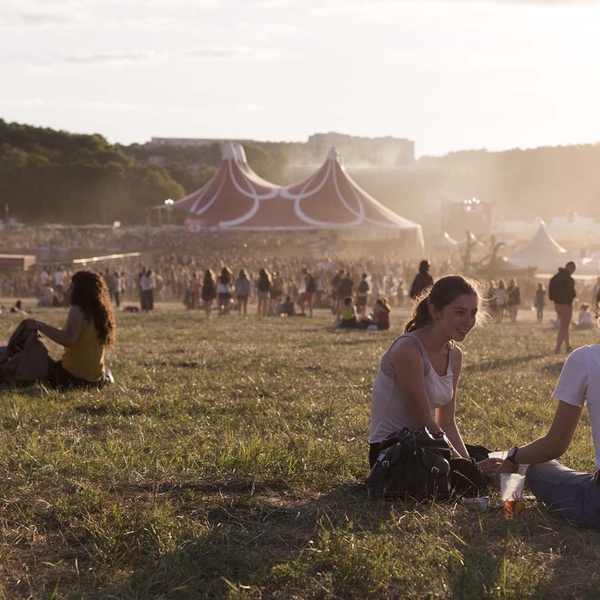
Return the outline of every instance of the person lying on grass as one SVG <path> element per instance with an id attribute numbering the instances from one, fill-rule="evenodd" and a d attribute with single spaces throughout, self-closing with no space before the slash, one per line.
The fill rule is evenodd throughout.
<path id="1" fill-rule="evenodd" d="M 579 347 L 569 355 L 564 365 L 552 396 L 558 403 L 553 421 L 546 435 L 522 447 L 514 446 L 509 449 L 507 458 L 498 469 L 497 484 L 501 473 L 517 473 L 520 464 L 530 465 L 527 470 L 526 481 L 534 495 L 552 508 L 560 512 L 561 517 L 580 527 L 600 530 L 600 440 L 600 344 Z M 592 439 L 595 450 L 595 469 L 593 473 L 585 473 L 572 470 L 556 460 L 567 451 L 580 419 L 586 400 L 592 432 Z M 598 321 L 598 305 L 595 310 Z"/>
<path id="2" fill-rule="evenodd" d="M 83 387 L 104 383 L 109 376 L 105 371 L 104 360 L 105 348 L 114 345 L 116 326 L 107 287 L 102 277 L 96 273 L 81 270 L 73 276 L 66 294 L 70 307 L 65 324 L 61 330 L 40 321 L 30 319 L 30 326 L 65 348 L 62 358 L 58 361 L 50 360 L 47 381 L 54 387 L 62 386 Z"/>
<path id="3" fill-rule="evenodd" d="M 395 339 L 382 357 L 372 392 L 369 462 L 372 467 L 378 456 L 381 442 L 389 435 L 406 427 L 413 431 L 425 426 L 432 433 L 445 432 L 457 455 L 465 459 L 475 459 L 482 474 L 491 478 L 501 461 L 488 458 L 488 452 L 484 448 L 465 445 L 455 420 L 456 392 L 462 365 L 462 352 L 455 342 L 463 342 L 480 316 L 481 299 L 476 283 L 457 275 L 451 275 L 440 279 L 415 300 L 411 317 L 404 327 L 404 334 Z"/>

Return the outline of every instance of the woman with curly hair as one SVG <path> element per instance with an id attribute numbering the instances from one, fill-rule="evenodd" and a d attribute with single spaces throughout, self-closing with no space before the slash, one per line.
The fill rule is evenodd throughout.
<path id="1" fill-rule="evenodd" d="M 115 333 L 116 327 L 108 290 L 103 278 L 98 273 L 81 271 L 74 274 L 66 295 L 70 307 L 65 324 L 61 330 L 40 321 L 32 322 L 36 329 L 50 339 L 66 348 L 59 362 L 50 359 L 48 382 L 54 386 L 63 386 L 82 387 L 104 383 L 107 378 L 104 365 L 105 349 L 115 344 Z"/>

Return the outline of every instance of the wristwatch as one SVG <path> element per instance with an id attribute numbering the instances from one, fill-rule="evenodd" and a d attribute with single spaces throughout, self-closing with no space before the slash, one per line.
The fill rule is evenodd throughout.
<path id="1" fill-rule="evenodd" d="M 506 458 L 515 465 L 519 464 L 516 459 L 516 455 L 519 448 L 518 446 L 514 445 L 508 451 L 507 456 Z"/>

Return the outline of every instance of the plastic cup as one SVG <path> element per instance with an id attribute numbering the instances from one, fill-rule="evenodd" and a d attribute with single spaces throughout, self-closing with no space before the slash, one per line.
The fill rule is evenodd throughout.
<path id="1" fill-rule="evenodd" d="M 500 474 L 501 498 L 504 506 L 503 515 L 505 519 L 511 519 L 517 516 L 521 512 L 523 504 L 523 494 L 524 490 L 525 476 L 517 473 L 513 474 L 507 473 Z"/>

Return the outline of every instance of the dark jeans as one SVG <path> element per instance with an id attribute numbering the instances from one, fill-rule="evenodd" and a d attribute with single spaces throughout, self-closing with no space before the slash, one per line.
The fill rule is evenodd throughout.
<path id="1" fill-rule="evenodd" d="M 600 530 L 600 476 L 596 473 L 584 473 L 571 470 L 558 461 L 554 460 L 548 462 L 532 465 L 527 470 L 526 480 L 529 487 L 535 496 L 555 510 L 559 511 L 559 515 L 578 527 Z"/>
<path id="2" fill-rule="evenodd" d="M 143 290 L 141 293 L 141 310 L 144 312 L 148 312 L 153 310 L 154 306 L 154 298 L 153 289 L 148 290 Z"/>
<path id="3" fill-rule="evenodd" d="M 47 381 L 51 387 L 56 388 L 68 387 L 75 388 L 86 388 L 101 387 L 107 383 L 105 376 L 99 382 L 92 382 L 78 378 L 69 373 L 63 366 L 61 361 L 54 361 L 53 359 L 49 359 Z"/>

